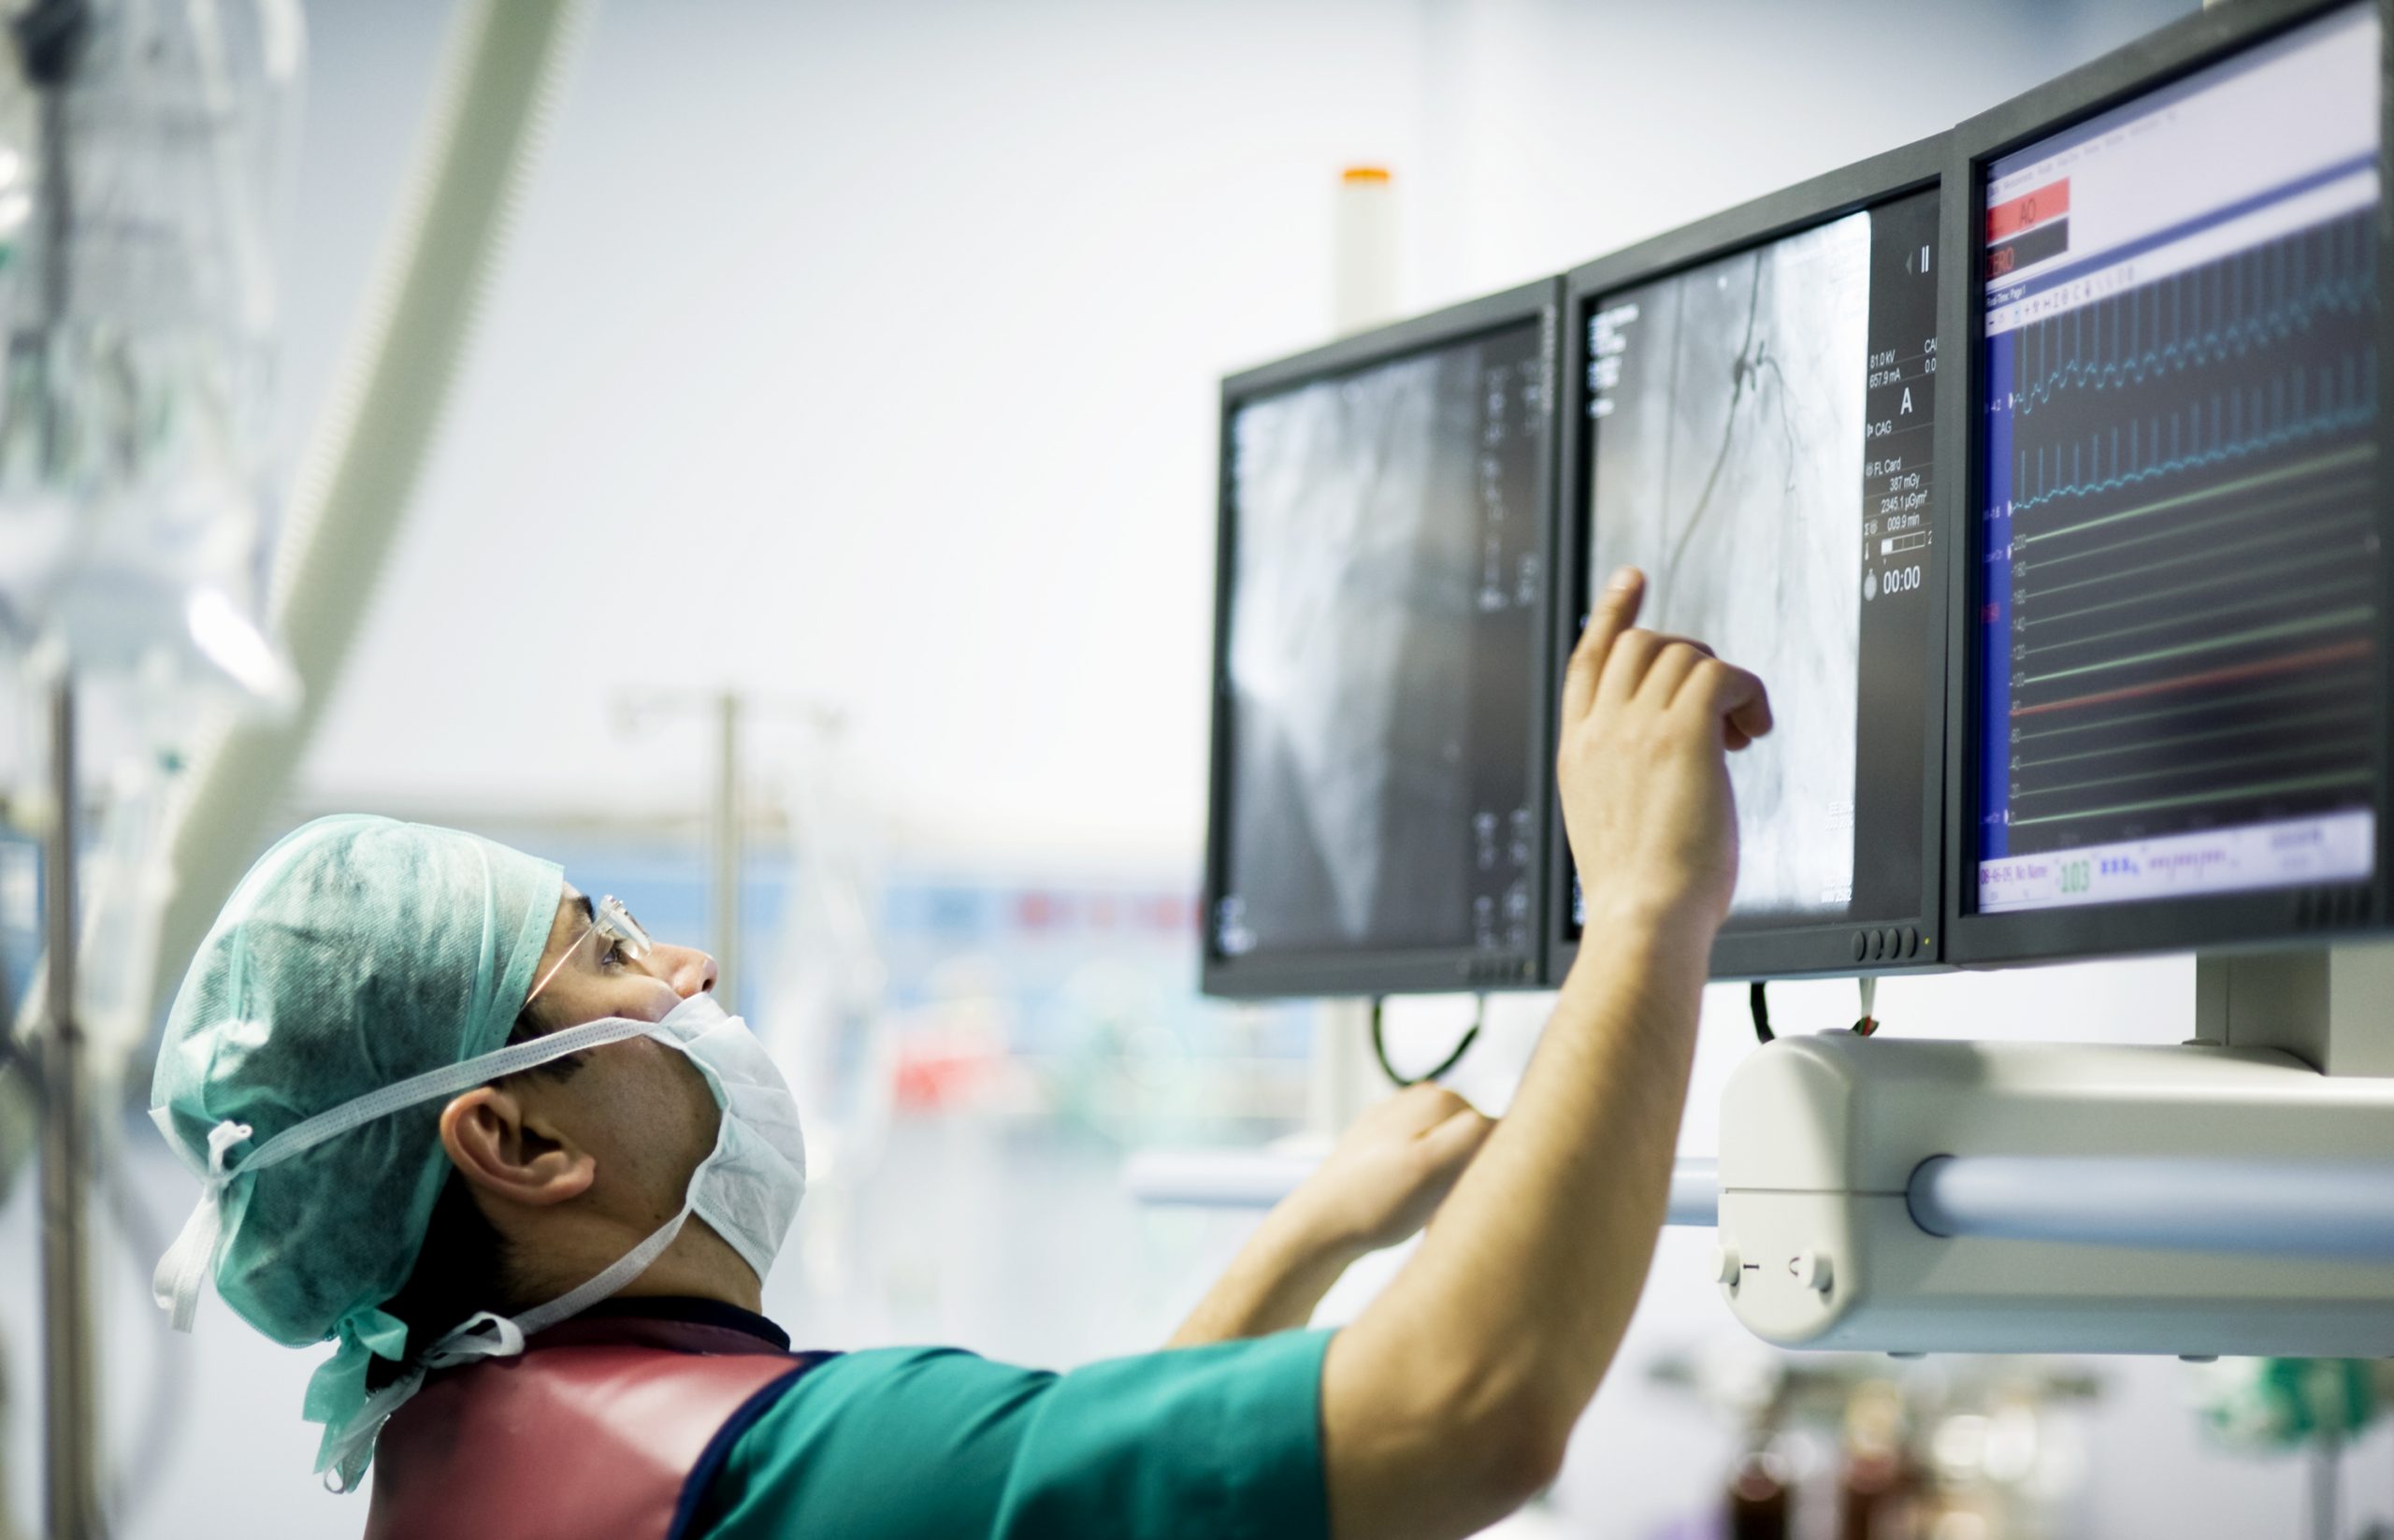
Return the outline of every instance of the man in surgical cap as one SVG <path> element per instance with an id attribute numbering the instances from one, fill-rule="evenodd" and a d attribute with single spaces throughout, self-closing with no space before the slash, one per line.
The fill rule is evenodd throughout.
<path id="1" fill-rule="evenodd" d="M 740 1022 L 713 1002 L 711 958 L 651 938 L 620 905 L 576 891 L 557 867 L 463 833 L 361 816 L 318 820 L 268 851 L 226 904 L 177 997 L 156 1075 L 155 1118 L 204 1185 L 201 1204 L 158 1271 L 159 1301 L 185 1326 L 203 1283 L 279 1343 L 337 1345 L 309 1389 L 307 1415 L 327 1426 L 318 1469 L 349 1487 L 375 1461 L 368 1536 L 660 1536 L 1450 1537 L 1483 1528 L 1547 1484 L 1635 1305 L 1662 1216 L 1707 955 L 1736 876 L 1735 826 L 1722 756 L 1769 728 L 1760 684 L 1689 644 L 1633 628 L 1643 584 L 1626 573 L 1603 595 L 1565 681 L 1560 771 L 1572 849 L 1590 880 L 1588 944 L 1501 1127 L 1442 1090 L 1418 1087 L 1367 1112 L 1312 1178 L 1269 1216 L 1164 1350 L 1049 1374 L 942 1348 L 800 1352 L 760 1313 L 761 1282 L 804 1189 L 804 1150 L 788 1092 Z M 1323 1293 L 1352 1259 L 1420 1230 L 1438 1218 L 1397 1279 L 1342 1331 L 1302 1330 Z"/>

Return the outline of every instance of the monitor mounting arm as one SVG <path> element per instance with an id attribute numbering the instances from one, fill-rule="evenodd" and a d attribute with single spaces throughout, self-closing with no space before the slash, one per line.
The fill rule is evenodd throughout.
<path id="1" fill-rule="evenodd" d="M 2384 1194 L 2394 1188 L 2394 944 L 2201 960 L 2195 1040 L 2182 1047 L 1925 1041 L 1831 1035 L 1774 1043 L 1742 1063 L 1724 1094 L 1716 1287 L 1748 1327 L 1781 1346 L 1887 1350 L 2394 1356 L 2394 1253 Z"/>

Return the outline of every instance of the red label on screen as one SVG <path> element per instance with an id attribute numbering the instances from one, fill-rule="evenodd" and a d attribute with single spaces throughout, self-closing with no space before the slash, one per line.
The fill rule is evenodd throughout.
<path id="1" fill-rule="evenodd" d="M 1991 243 L 2046 221 L 2066 214 L 2070 207 L 2070 181 L 2064 179 L 1988 209 L 1986 240 Z"/>

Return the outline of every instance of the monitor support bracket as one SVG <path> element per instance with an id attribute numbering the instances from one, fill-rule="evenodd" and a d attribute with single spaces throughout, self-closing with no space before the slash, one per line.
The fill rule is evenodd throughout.
<path id="1" fill-rule="evenodd" d="M 2197 959 L 2196 1043 L 2235 1048 L 2273 1048 L 2286 1052 L 2328 1076 L 2394 1077 L 2394 943 L 2371 943 L 2300 951 L 2203 956 Z"/>

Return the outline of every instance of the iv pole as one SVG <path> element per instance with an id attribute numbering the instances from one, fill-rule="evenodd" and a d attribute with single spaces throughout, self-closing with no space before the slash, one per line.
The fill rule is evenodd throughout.
<path id="1" fill-rule="evenodd" d="M 95 1540 L 105 1533 L 98 1496 L 96 1412 L 89 1223 L 93 1143 L 85 1046 L 76 1015 L 76 705 L 70 662 L 61 652 L 49 683 L 50 809 L 44 842 L 45 1024 L 35 1052 L 39 1109 L 45 1526 L 52 1540 Z M 36 334 L 24 339 L 43 361 L 38 406 L 45 473 L 55 472 L 60 451 L 57 394 L 47 367 L 67 310 L 72 200 L 65 95 L 90 33 L 86 0 L 40 0 L 18 18 L 13 28 L 26 76 L 37 94 L 43 180 L 39 208 L 40 309 Z"/>
<path id="2" fill-rule="evenodd" d="M 97 1427 L 89 1227 L 92 1138 L 86 1054 L 75 1014 L 75 707 L 71 678 L 63 669 L 50 688 L 50 771 L 53 809 L 44 842 L 44 930 L 48 957 L 45 1027 L 36 1053 L 41 1113 L 40 1186 L 46 1523 L 52 1540 L 86 1540 L 105 1533 L 99 1512 L 96 1459 Z"/>
<path id="3" fill-rule="evenodd" d="M 710 940 L 718 972 L 714 993 L 728 1011 L 738 1012 L 737 992 L 742 974 L 742 884 L 744 863 L 746 816 L 742 799 L 741 737 L 747 703 L 737 690 L 727 688 L 704 692 L 663 690 L 626 692 L 614 704 L 622 727 L 627 731 L 642 731 L 652 718 L 697 714 L 712 722 L 714 748 L 706 816 Z"/>

